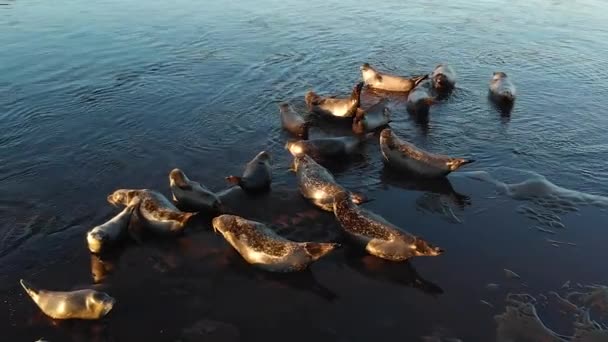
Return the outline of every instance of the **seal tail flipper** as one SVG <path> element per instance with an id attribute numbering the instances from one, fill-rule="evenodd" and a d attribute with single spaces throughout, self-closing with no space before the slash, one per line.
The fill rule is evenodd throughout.
<path id="1" fill-rule="evenodd" d="M 464 165 L 469 164 L 475 162 L 475 160 L 473 159 L 457 158 L 450 161 L 449 167 L 450 165 L 450 170 L 453 171 L 458 169 Z"/>
<path id="2" fill-rule="evenodd" d="M 241 177 L 231 175 L 225 178 L 228 183 L 232 185 L 240 185 L 242 180 Z"/>
<path id="3" fill-rule="evenodd" d="M 38 295 L 39 297 L 40 290 L 36 288 L 30 283 L 24 280 L 25 279 L 20 279 L 20 283 L 23 288 L 31 298 L 35 301 L 37 301 Z"/>
<path id="4" fill-rule="evenodd" d="M 355 101 L 356 101 L 357 107 L 359 107 L 360 101 L 360 97 L 362 88 L 364 83 L 363 82 L 359 82 L 354 88 L 351 95 L 351 99 Z"/>
<path id="5" fill-rule="evenodd" d="M 312 261 L 315 261 L 326 255 L 332 251 L 340 246 L 340 244 L 334 243 L 305 242 L 304 244 L 304 248 L 307 254 L 311 257 Z"/>
<path id="6" fill-rule="evenodd" d="M 187 224 L 191 217 L 195 215 L 195 213 L 191 212 L 185 212 L 181 215 L 180 220 L 180 222 L 182 226 L 186 224 Z"/>
<path id="7" fill-rule="evenodd" d="M 414 83 L 414 87 L 415 87 L 420 83 L 425 80 L 428 79 L 429 75 L 427 74 L 425 75 L 419 76 L 412 78 L 412 80 Z"/>
<path id="8" fill-rule="evenodd" d="M 138 244 L 142 244 L 143 240 L 142 238 L 143 232 L 143 222 L 141 218 L 140 207 L 138 202 L 137 204 L 133 205 L 133 210 L 127 228 L 129 236 Z"/>

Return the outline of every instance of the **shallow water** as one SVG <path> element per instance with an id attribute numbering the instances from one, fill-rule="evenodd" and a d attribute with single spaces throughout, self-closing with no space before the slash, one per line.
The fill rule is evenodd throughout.
<path id="1" fill-rule="evenodd" d="M 601 0 L 561 1 L 388 1 L 373 5 L 350 1 L 258 1 L 250 3 L 181 1 L 0 1 L 0 265 L 0 329 L 9 340 L 30 341 L 43 337 L 52 341 L 176 340 L 184 329 L 203 319 L 221 321 L 236 327 L 242 340 L 298 340 L 366 341 L 394 337 L 407 341 L 434 335 L 472 341 L 500 340 L 495 316 L 505 311 L 507 293 L 548 293 L 565 283 L 608 284 L 605 222 L 608 215 L 602 206 L 608 193 L 608 144 L 605 140 L 608 32 L 605 22 L 606 4 Z M 132 245 L 103 261 L 89 255 L 83 238 L 86 231 L 118 212 L 106 202 L 106 196 L 116 188 L 152 188 L 169 195 L 167 173 L 176 166 L 217 192 L 227 187 L 223 177 L 241 172 L 244 163 L 262 149 L 274 154 L 273 193 L 254 199 L 235 191 L 226 196 L 229 204 L 243 216 L 273 223 L 283 235 L 296 240 L 336 240 L 341 235 L 331 214 L 320 212 L 298 195 L 278 115 L 278 102 L 287 101 L 302 111 L 304 94 L 309 88 L 324 94 L 346 95 L 360 78 L 359 65 L 365 61 L 386 71 L 409 75 L 428 73 L 438 62 L 449 62 L 459 74 L 457 88 L 449 99 L 433 106 L 427 126 L 414 123 L 405 111 L 404 98 L 390 98 L 395 132 L 430 151 L 475 158 L 477 162 L 450 176 L 448 182 L 418 182 L 397 177 L 383 170 L 377 142 L 372 140 L 352 162 L 332 168 L 340 184 L 374 198 L 366 207 L 447 250 L 441 257 L 416 259 L 405 265 L 390 264 L 343 249 L 314 264 L 310 272 L 290 277 L 268 275 L 247 267 L 224 241 L 210 230 L 208 218 L 201 217 L 192 224 L 187 235 L 176 240 Z M 20 277 L 51 290 L 96 286 L 118 299 L 118 305 L 100 322 L 54 322 L 41 314 L 17 284 Z M 506 71 L 518 88 L 519 97 L 510 116 L 502 116 L 487 100 L 487 87 L 492 71 Z M 557 334 L 572 335 L 571 322 L 539 310 L 544 324 Z M 540 178 L 547 180 L 514 192 L 502 187 Z M 313 128 L 312 136 L 343 134 L 325 126 Z M 506 279 L 504 268 L 515 271 L 522 279 Z M 465 171 L 486 171 L 485 182 Z M 364 102 L 369 105 L 380 98 L 366 92 Z M 488 292 L 487 283 L 500 284 L 498 291 Z M 606 323 L 606 317 L 592 312 L 594 320 Z"/>

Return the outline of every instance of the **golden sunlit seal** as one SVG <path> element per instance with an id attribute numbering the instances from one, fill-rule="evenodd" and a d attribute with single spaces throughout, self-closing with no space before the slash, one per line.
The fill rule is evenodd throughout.
<path id="1" fill-rule="evenodd" d="M 378 90 L 397 92 L 409 92 L 420 82 L 428 78 L 428 74 L 426 75 L 411 77 L 406 77 L 387 74 L 378 71 L 367 63 L 364 63 L 360 68 L 364 82 L 369 87 Z"/>
<path id="2" fill-rule="evenodd" d="M 65 292 L 36 289 L 35 287 L 22 279 L 20 284 L 44 314 L 54 319 L 87 319 L 92 320 L 99 319 L 106 315 L 113 307 L 116 301 L 112 297 L 105 293 L 89 289 Z"/>
<path id="3" fill-rule="evenodd" d="M 321 96 L 312 91 L 308 91 L 305 95 L 305 101 L 309 110 L 310 111 L 317 114 L 331 117 L 346 118 L 353 117 L 356 113 L 357 108 L 360 106 L 360 96 L 363 85 L 363 81 L 354 86 L 354 88 L 349 98 L 340 98 Z"/>
<path id="4" fill-rule="evenodd" d="M 290 272 L 304 270 L 313 262 L 328 254 L 340 245 L 333 243 L 309 242 L 295 242 L 281 237 L 265 224 L 245 219 L 241 217 L 232 215 L 221 215 L 212 220 L 213 230 L 222 234 L 225 239 L 247 262 L 264 270 L 276 272 Z"/>
<path id="5" fill-rule="evenodd" d="M 107 249 L 112 245 L 124 239 L 127 235 L 129 225 L 134 208 L 133 204 L 132 206 L 128 206 L 110 220 L 103 224 L 95 227 L 88 232 L 86 237 L 88 246 L 91 253 L 100 253 Z"/>

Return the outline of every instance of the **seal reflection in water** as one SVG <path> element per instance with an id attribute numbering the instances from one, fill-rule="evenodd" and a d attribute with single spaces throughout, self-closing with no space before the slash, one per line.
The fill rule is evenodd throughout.
<path id="1" fill-rule="evenodd" d="M 309 123 L 287 103 L 282 103 L 279 105 L 282 127 L 292 134 L 300 137 L 307 140 L 308 136 Z"/>
<path id="2" fill-rule="evenodd" d="M 344 232 L 356 242 L 365 246 L 365 250 L 371 254 L 380 258 L 393 261 L 403 261 L 416 256 L 437 256 L 443 253 L 443 250 L 430 244 L 422 239 L 404 231 L 377 215 L 354 204 L 347 193 L 342 192 L 335 195 L 334 207 L 334 213 Z"/>
<path id="3" fill-rule="evenodd" d="M 316 162 L 310 156 L 302 154 L 294 157 L 294 168 L 296 172 L 299 190 L 304 197 L 310 200 L 318 207 L 327 211 L 333 211 L 333 198 L 335 194 L 346 191 L 343 187 L 338 184 L 330 172 Z M 365 196 L 361 194 L 350 193 L 351 200 L 358 204 L 362 203 L 367 200 Z"/>
<path id="4" fill-rule="evenodd" d="M 245 219 L 241 217 L 232 215 L 222 215 L 212 219 L 212 224 L 215 231 L 219 231 L 223 236 L 247 262 L 267 271 L 278 272 L 290 272 L 304 270 L 313 262 L 324 256 L 340 245 L 333 243 L 303 242 L 294 242 L 281 237 L 266 225 L 262 223 Z"/>
<path id="5" fill-rule="evenodd" d="M 312 91 L 307 92 L 305 96 L 305 101 L 309 110 L 314 113 L 327 116 L 339 117 L 340 118 L 353 117 L 356 113 L 357 108 L 360 106 L 360 96 L 363 85 L 363 82 L 359 82 L 354 88 L 350 97 L 348 98 L 344 98 L 324 97 L 317 94 Z"/>
<path id="6" fill-rule="evenodd" d="M 88 289 L 66 292 L 41 290 L 36 288 L 24 280 L 20 280 L 21 285 L 27 293 L 42 311 L 46 315 L 54 319 L 99 319 L 106 315 L 113 307 L 116 300 L 105 293 Z"/>
<path id="7" fill-rule="evenodd" d="M 182 233 L 185 227 L 187 222 L 193 214 L 180 211 L 163 195 L 155 191 L 147 189 L 119 189 L 107 197 L 108 202 L 114 205 L 119 205 L 136 206 L 132 214 L 134 223 L 140 223 L 154 233 L 162 235 L 176 235 Z"/>
<path id="8" fill-rule="evenodd" d="M 255 193 L 269 191 L 272 179 L 272 169 L 271 167 L 272 159 L 269 153 L 264 150 L 256 155 L 251 161 L 247 163 L 243 174 L 241 177 L 235 176 L 229 176 L 225 179 L 231 184 L 240 186 L 245 192 Z"/>
<path id="9" fill-rule="evenodd" d="M 136 206 L 128 206 L 122 211 L 106 223 L 95 227 L 87 233 L 87 241 L 88 247 L 91 253 L 100 253 L 108 249 L 111 245 L 123 240 L 126 236 L 133 211 Z"/>
<path id="10" fill-rule="evenodd" d="M 475 161 L 471 159 L 455 158 L 443 155 L 433 154 L 420 149 L 413 145 L 404 141 L 395 135 L 391 130 L 387 128 L 382 131 L 380 135 L 380 145 L 384 163 L 393 169 L 413 174 L 417 176 L 430 178 L 439 177 L 443 177 L 465 165 Z"/>
<path id="11" fill-rule="evenodd" d="M 218 196 L 207 188 L 199 183 L 189 179 L 182 170 L 176 168 L 171 171 L 169 175 L 170 185 L 174 200 L 178 205 L 200 210 L 217 211 L 221 211 L 221 202 Z"/>
<path id="12" fill-rule="evenodd" d="M 382 73 L 376 70 L 367 63 L 364 63 L 360 68 L 365 84 L 374 89 L 397 92 L 408 92 L 414 88 L 419 83 L 423 80 L 427 79 L 429 75 L 418 76 L 409 78 Z"/>

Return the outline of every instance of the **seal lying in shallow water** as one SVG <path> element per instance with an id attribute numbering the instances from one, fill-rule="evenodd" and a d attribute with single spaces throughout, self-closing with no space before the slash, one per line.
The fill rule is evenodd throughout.
<path id="1" fill-rule="evenodd" d="M 408 95 L 406 103 L 406 108 L 409 113 L 413 115 L 425 117 L 429 113 L 430 107 L 434 102 L 434 98 L 431 93 L 431 81 L 423 81 L 416 86 Z"/>
<path id="2" fill-rule="evenodd" d="M 511 105 L 514 103 L 516 95 L 516 89 L 514 85 L 510 80 L 506 73 L 502 72 L 494 72 L 489 86 L 490 99 L 494 101 L 498 105 Z"/>
<path id="3" fill-rule="evenodd" d="M 174 201 L 179 205 L 199 210 L 220 211 L 222 206 L 222 204 L 218 196 L 207 188 L 199 183 L 189 179 L 182 170 L 176 168 L 171 171 L 169 175 L 170 185 Z"/>
<path id="4" fill-rule="evenodd" d="M 455 87 L 456 81 L 456 73 L 450 65 L 446 64 L 438 64 L 435 68 L 431 74 L 431 77 L 433 88 L 439 92 L 447 92 L 451 91 Z"/>
<path id="5" fill-rule="evenodd" d="M 183 212 L 178 209 L 163 195 L 155 191 L 147 189 L 118 189 L 106 198 L 110 204 L 116 205 L 137 206 L 133 212 L 133 222 L 141 223 L 154 233 L 164 235 L 175 235 L 181 233 L 184 229 L 187 222 L 194 213 Z"/>
<path id="6" fill-rule="evenodd" d="M 372 132 L 387 125 L 391 122 L 391 111 L 386 105 L 386 101 L 381 101 L 375 104 L 366 110 L 358 109 L 354 118 L 353 117 L 352 129 L 355 134 L 363 134 L 368 132 Z"/>
<path id="7" fill-rule="evenodd" d="M 400 229 L 379 216 L 352 203 L 349 196 L 345 191 L 334 195 L 334 213 L 344 232 L 351 238 L 357 242 L 364 245 L 366 251 L 373 255 L 387 260 L 396 261 L 403 261 L 416 256 L 438 256 L 444 252 L 441 248 L 433 246 L 419 237 L 410 234 Z"/>
<path id="8" fill-rule="evenodd" d="M 267 271 L 280 272 L 288 272 L 304 270 L 312 263 L 335 249 L 340 245 L 333 243 L 303 242 L 295 242 L 281 237 L 266 225 L 262 223 L 245 219 L 241 217 L 232 215 L 222 215 L 212 219 L 212 224 L 215 231 L 219 231 L 223 236 L 247 262 Z"/>
<path id="9" fill-rule="evenodd" d="M 135 206 L 128 206 L 121 211 L 121 212 L 105 223 L 95 227 L 87 233 L 87 237 L 86 237 L 89 250 L 93 253 L 100 253 L 108 248 L 113 244 L 120 241 L 127 236 L 128 229 L 132 214 Z"/>
<path id="10" fill-rule="evenodd" d="M 466 164 L 474 162 L 472 159 L 456 158 L 443 155 L 433 154 L 420 149 L 413 145 L 404 141 L 394 134 L 391 130 L 387 128 L 382 131 L 380 135 L 380 145 L 381 151 L 385 165 L 401 171 L 407 172 L 418 176 L 431 178 L 436 177 L 442 177 Z"/>
<path id="11" fill-rule="evenodd" d="M 400 76 L 385 74 L 387 73 L 382 73 L 376 70 L 367 63 L 364 63 L 360 68 L 362 75 L 365 84 L 374 89 L 387 91 L 400 92 L 408 92 L 414 88 L 419 83 L 423 80 L 428 78 L 428 75 L 425 75 L 408 78 Z"/>
<path id="12" fill-rule="evenodd" d="M 298 156 L 303 154 L 307 154 L 317 160 L 328 158 L 346 156 L 350 155 L 356 152 L 360 145 L 366 140 L 367 136 L 344 136 L 340 137 L 319 138 L 315 139 L 294 141 L 288 141 L 285 146 L 293 156 Z"/>
<path id="13" fill-rule="evenodd" d="M 240 186 L 245 191 L 253 193 L 266 191 L 270 189 L 272 179 L 271 158 L 270 154 L 266 151 L 262 151 L 255 156 L 251 161 L 246 164 L 242 177 L 234 176 L 229 176 L 225 178 L 231 184 Z"/>
<path id="14" fill-rule="evenodd" d="M 309 110 L 314 113 L 326 116 L 342 118 L 353 117 L 356 113 L 357 108 L 360 106 L 360 96 L 363 85 L 363 82 L 359 82 L 354 88 L 349 98 L 344 98 L 324 97 L 317 94 L 312 91 L 307 92 L 305 96 L 305 101 Z"/>
<path id="15" fill-rule="evenodd" d="M 307 121 L 288 104 L 286 103 L 282 103 L 279 105 L 282 127 L 290 133 L 300 137 L 307 140 L 308 136 L 309 122 Z"/>
<path id="16" fill-rule="evenodd" d="M 65 292 L 36 289 L 34 286 L 21 279 L 20 284 L 44 314 L 54 319 L 91 319 L 89 320 L 99 319 L 106 315 L 113 307 L 116 300 L 105 293 L 89 289 Z"/>
<path id="17" fill-rule="evenodd" d="M 328 211 L 333 211 L 333 196 L 338 193 L 346 191 L 342 186 L 337 183 L 331 173 L 312 159 L 309 155 L 303 154 L 294 157 L 294 162 L 293 166 L 297 177 L 299 189 L 304 198 L 311 200 L 313 204 L 322 209 Z M 352 201 L 358 204 L 365 202 L 367 199 L 365 195 L 354 193 L 350 193 Z"/>

